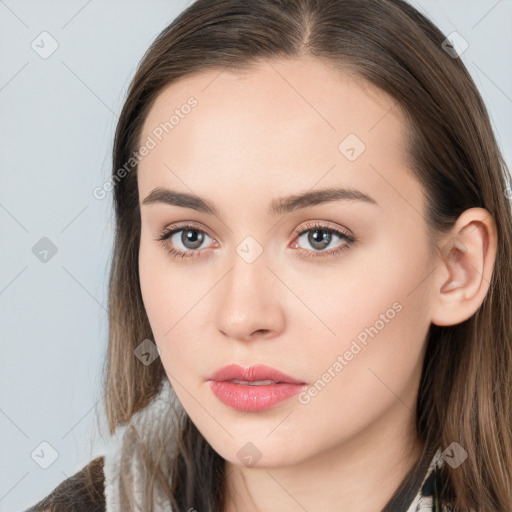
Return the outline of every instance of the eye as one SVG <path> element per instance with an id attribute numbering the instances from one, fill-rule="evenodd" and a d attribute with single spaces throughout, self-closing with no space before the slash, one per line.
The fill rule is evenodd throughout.
<path id="1" fill-rule="evenodd" d="M 161 242 L 166 248 L 169 254 L 175 257 L 179 257 L 183 258 L 188 257 L 194 257 L 199 255 L 201 251 L 198 250 L 207 238 L 211 238 L 206 232 L 193 225 L 183 225 L 179 226 L 175 226 L 166 229 L 158 236 L 157 241 Z"/>
<path id="2" fill-rule="evenodd" d="M 296 236 L 297 242 L 292 243 L 292 248 L 298 248 L 307 257 L 318 257 L 333 256 L 348 248 L 356 242 L 356 238 L 349 234 L 319 222 L 314 222 L 305 226 Z M 204 231 L 193 225 L 188 224 L 178 226 L 174 225 L 161 232 L 157 239 L 167 250 L 170 255 L 183 258 L 200 256 L 202 251 L 201 247 L 209 237 L 216 244 L 218 243 Z M 330 250 L 325 250 L 337 238 L 342 242 Z M 308 244 L 314 249 L 305 249 L 299 244 L 299 240 Z"/>
<path id="3" fill-rule="evenodd" d="M 311 224 L 307 224 L 305 229 L 299 232 L 297 236 L 297 242 L 293 243 L 291 247 L 302 249 L 298 241 L 300 240 L 313 247 L 313 251 L 304 248 L 305 255 L 308 257 L 316 257 L 333 256 L 348 248 L 356 242 L 356 238 L 349 234 L 321 223 L 316 222 Z M 330 250 L 324 250 L 327 246 L 328 248 L 337 237 L 342 242 Z"/>

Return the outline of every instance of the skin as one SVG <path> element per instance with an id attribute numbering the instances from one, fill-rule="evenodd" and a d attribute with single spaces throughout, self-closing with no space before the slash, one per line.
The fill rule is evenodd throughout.
<path id="1" fill-rule="evenodd" d="M 336 71 L 312 57 L 261 63 L 244 73 L 213 70 L 189 76 L 167 87 L 158 97 L 145 120 L 141 141 L 193 95 L 199 103 L 140 163 L 138 173 L 142 223 L 139 259 L 141 292 L 162 363 L 183 407 L 211 446 L 226 460 L 228 498 L 224 512 L 243 511 L 339 510 L 339 504 L 353 512 L 373 512 L 385 505 L 421 452 L 422 446 L 414 431 L 414 413 L 429 324 L 452 325 L 468 319 L 480 306 L 488 289 L 496 252 L 496 228 L 487 211 L 476 207 L 463 213 L 436 253 L 430 251 L 423 213 L 427 204 L 422 188 L 408 169 L 404 120 L 389 96 L 345 72 Z M 364 330 L 372 326 L 397 302 L 402 308 L 306 405 L 294 397 L 267 411 L 246 413 L 227 408 L 211 391 L 206 376 L 226 364 L 266 364 L 313 385 Z M 354 200 L 328 202 L 278 216 L 267 214 L 268 205 L 275 198 L 334 186 L 352 187 L 372 197 L 377 205 Z M 157 186 L 205 197 L 221 211 L 219 216 L 164 203 L 142 204 L 144 198 Z M 157 238 L 164 229 L 180 222 L 191 222 L 206 235 L 198 250 L 182 244 L 181 232 L 173 237 L 175 249 L 202 252 L 197 258 L 174 258 Z M 346 242 L 335 235 L 324 250 L 303 235 L 296 247 L 297 235 L 311 220 L 356 236 L 357 241 L 336 255 L 321 256 Z M 350 134 L 356 134 L 367 148 L 355 161 L 349 161 L 337 146 Z M 263 251 L 251 264 L 238 255 L 236 248 L 250 235 Z M 248 441 L 257 448 L 260 458 L 250 466 L 237 455 L 248 450 Z"/>

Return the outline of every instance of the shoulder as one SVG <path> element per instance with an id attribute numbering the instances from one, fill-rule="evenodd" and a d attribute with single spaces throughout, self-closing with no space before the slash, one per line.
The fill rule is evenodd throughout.
<path id="1" fill-rule="evenodd" d="M 65 480 L 47 496 L 25 512 L 66 512 L 71 509 L 76 512 L 106 512 L 106 505 L 104 493 L 104 456 L 94 459 L 78 472 Z"/>

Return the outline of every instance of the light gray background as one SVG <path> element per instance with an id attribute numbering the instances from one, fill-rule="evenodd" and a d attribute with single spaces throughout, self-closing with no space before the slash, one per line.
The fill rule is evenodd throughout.
<path id="1" fill-rule="evenodd" d="M 192 0 L 112 1 L 89 0 L 52 2 L 0 0 L 0 245 L 0 311 L 1 315 L 0 396 L 0 511 L 22 511 L 46 495 L 63 480 L 76 472 L 94 457 L 104 453 L 106 442 L 97 432 L 97 421 L 102 424 L 99 378 L 105 352 L 107 331 L 106 302 L 108 270 L 113 231 L 111 194 L 101 201 L 94 198 L 91 191 L 109 178 L 113 131 L 126 90 L 137 64 L 152 40 Z M 424 0 L 411 2 L 435 21 L 446 34 L 457 31 L 470 43 L 463 57 L 483 96 L 491 114 L 497 137 L 510 167 L 512 155 L 512 0 Z M 30 46 L 44 30 L 51 34 L 60 46 L 47 60 L 40 57 Z M 32 248 L 42 237 L 50 238 L 58 252 L 44 264 L 32 253 Z M 36 463 L 50 462 L 51 451 L 40 442 L 48 442 L 59 455 L 46 470 Z"/>

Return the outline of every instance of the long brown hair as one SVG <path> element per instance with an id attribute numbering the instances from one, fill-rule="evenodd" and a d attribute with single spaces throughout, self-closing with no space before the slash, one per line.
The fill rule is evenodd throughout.
<path id="1" fill-rule="evenodd" d="M 512 511 L 512 314 L 512 218 L 507 192 L 511 182 L 482 98 L 462 61 L 443 50 L 444 35 L 433 23 L 403 0 L 197 0 L 161 32 L 143 57 L 133 78 L 117 126 L 113 151 L 113 194 L 115 206 L 116 228 L 109 288 L 109 342 L 105 373 L 104 396 L 110 431 L 128 422 L 136 412 L 144 408 L 159 391 L 166 376 L 159 357 L 150 365 L 143 365 L 133 353 L 143 340 L 153 338 L 139 288 L 138 255 L 141 229 L 136 164 L 132 157 L 141 145 L 141 129 L 150 108 L 164 88 L 181 78 L 198 71 L 248 68 L 258 59 L 293 59 L 307 54 L 315 56 L 331 67 L 348 70 L 389 94 L 406 116 L 411 170 L 423 186 L 428 203 L 426 222 L 433 241 L 439 240 L 464 210 L 474 207 L 486 208 L 495 220 L 498 237 L 497 257 L 490 287 L 481 307 L 471 318 L 455 326 L 430 328 L 417 405 L 417 431 L 426 448 L 416 467 L 424 467 L 435 447 L 447 448 L 454 440 L 468 452 L 468 459 L 456 469 L 443 465 L 446 483 L 442 491 L 443 499 L 457 510 L 508 512 Z M 168 494 L 175 510 L 222 511 L 225 496 L 223 460 L 210 446 L 182 410 L 170 411 L 177 418 L 172 462 L 165 442 L 155 444 L 137 435 L 138 446 L 153 482 Z M 129 478 L 124 479 L 125 490 L 129 496 Z M 147 510 L 151 510 L 149 490 Z"/>

